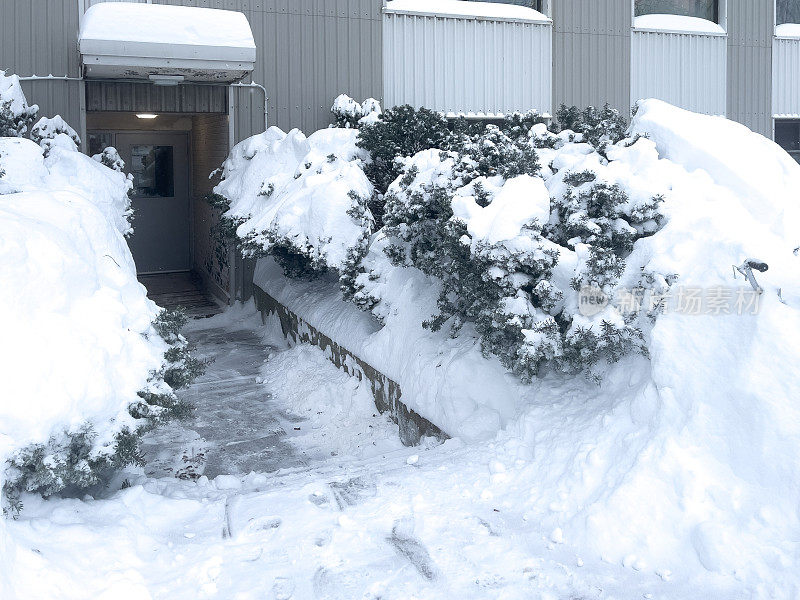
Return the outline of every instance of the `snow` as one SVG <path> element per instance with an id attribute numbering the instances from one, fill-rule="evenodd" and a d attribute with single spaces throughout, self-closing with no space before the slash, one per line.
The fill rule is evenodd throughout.
<path id="1" fill-rule="evenodd" d="M 16 400 L 0 404 L 0 435 L 11 449 L 42 441 L 64 428 L 75 428 L 87 421 L 95 425 L 105 445 L 111 441 L 108 436 L 130 421 L 127 406 L 137 400 L 136 392 L 144 388 L 151 370 L 159 368 L 165 346 L 144 336 L 154 333 L 149 324 L 157 312 L 135 277 L 135 267 L 123 234 L 131 228 L 126 219 L 128 179 L 75 151 L 53 148 L 50 157 L 44 161 L 41 148 L 27 139 L 0 138 L 0 186 L 0 310 L 4 318 L 4 342 L 0 354 L 6 375 L 3 379 L 3 397 Z"/>
<path id="2" fill-rule="evenodd" d="M 331 108 L 331 112 L 337 112 L 352 117 L 362 117 L 362 108 L 360 104 L 352 98 L 345 94 L 341 94 L 336 97 Z"/>
<path id="3" fill-rule="evenodd" d="M 108 168 L 78 151 L 71 139 L 62 133 L 57 138 L 62 138 L 64 143 L 50 146 L 47 158 L 43 158 L 43 149 L 33 142 L 23 138 L 0 138 L 0 167 L 5 173 L 0 179 L 0 194 L 22 191 L 36 191 L 45 193 L 54 189 L 68 190 L 83 196 L 98 208 L 123 236 L 132 232 L 130 221 L 132 214 L 128 192 L 132 185 L 128 176 L 120 172 Z"/>
<path id="4" fill-rule="evenodd" d="M 720 117 L 706 117 L 673 106 L 659 100 L 651 99 L 639 103 L 640 112 L 632 126 L 632 133 L 645 133 L 655 143 L 659 154 L 691 171 L 702 170 L 718 184 L 737 192 L 737 207 L 747 211 L 747 220 L 753 225 L 763 225 L 770 228 L 790 245 L 794 242 L 792 230 L 798 220 L 798 203 L 789 200 L 797 196 L 796 190 L 800 188 L 800 170 L 797 163 L 774 142 L 750 130 L 745 126 Z"/>
<path id="5" fill-rule="evenodd" d="M 504 20 L 508 19 L 541 22 L 551 22 L 547 16 L 531 8 L 497 2 L 477 2 L 461 0 L 390 0 L 386 5 L 386 9 L 393 12 L 400 12 L 430 14 L 436 14 L 444 16 L 475 17 Z"/>
<path id="6" fill-rule="evenodd" d="M 183 6 L 162 5 L 130 2 L 104 2 L 92 5 L 83 15 L 79 37 L 82 51 L 96 52 L 99 47 L 109 48 L 118 47 L 120 42 L 139 44 L 163 44 L 228 48 L 252 50 L 253 56 L 256 47 L 248 21 L 243 13 L 235 11 Z M 87 42 L 92 45 L 91 51 L 86 46 Z"/>
<path id="7" fill-rule="evenodd" d="M 470 234 L 488 241 L 507 240 L 526 219 L 547 214 L 545 184 L 550 195 L 562 193 L 564 173 L 591 170 L 599 181 L 622 186 L 635 204 L 662 193 L 666 224 L 657 234 L 637 241 L 621 283 L 633 287 L 644 272 L 678 276 L 672 288 L 676 296 L 682 289 L 727 290 L 734 296 L 751 288 L 730 269 L 748 257 L 767 261 L 770 270 L 756 275 L 764 291 L 757 314 L 680 314 L 674 310 L 658 317 L 647 338 L 651 360 L 631 357 L 608 369 L 601 384 L 550 374 L 526 387 L 507 374 L 496 360 L 483 358 L 475 334 L 466 326 L 457 338 L 424 329 L 420 323 L 436 312 L 437 282 L 414 270 L 393 267 L 382 253 L 386 241 L 377 233 L 364 262 L 369 293 L 382 299 L 374 310 L 382 323 L 342 301 L 332 281 L 287 280 L 270 258 L 258 261 L 256 283 L 313 325 L 400 384 L 403 402 L 459 439 L 482 448 L 488 442 L 506 465 L 518 463 L 513 475 L 526 519 L 538 521 L 550 543 L 580 548 L 582 562 L 588 553 L 633 571 L 653 574 L 661 579 L 699 580 L 713 574 L 755 597 L 790 597 L 800 589 L 793 566 L 800 560 L 798 506 L 800 472 L 794 458 L 800 451 L 800 414 L 793 400 L 800 385 L 795 338 L 800 328 L 800 286 L 797 276 L 799 166 L 776 144 L 727 119 L 693 114 L 656 100 L 640 101 L 630 132 L 648 136 L 631 145 L 621 143 L 607 148 L 608 162 L 580 141 L 538 151 L 544 168 L 544 182 L 513 179 L 493 191 L 495 203 L 505 192 L 507 207 L 496 213 L 480 208 L 465 188 L 452 203 L 457 217 L 467 221 Z M 406 161 L 419 167 L 422 182 L 430 182 L 449 168 L 436 151 L 425 151 Z M 555 274 L 567 283 L 582 255 L 580 245 L 574 253 L 563 253 Z M 614 310 L 604 317 L 621 318 Z"/>
<path id="8" fill-rule="evenodd" d="M 776 37 L 796 38 L 800 38 L 800 24 L 794 23 L 785 23 L 776 26 L 775 33 Z"/>
<path id="9" fill-rule="evenodd" d="M 223 166 L 223 180 L 213 190 L 232 201 L 226 216 L 243 221 L 237 231 L 238 236 L 266 249 L 276 242 L 281 242 L 333 268 L 341 268 L 347 259 L 350 249 L 361 244 L 365 224 L 349 213 L 349 209 L 357 205 L 351 194 L 367 200 L 372 194 L 372 186 L 360 168 L 361 161 L 366 160 L 366 153 L 354 146 L 358 130 L 342 129 L 323 129 L 306 138 L 298 129 L 287 134 L 274 126 L 260 135 L 251 137 L 236 145 Z"/>
<path id="10" fill-rule="evenodd" d="M 535 220 L 541 225 L 548 222 L 550 215 L 550 197 L 543 180 L 525 175 L 507 181 L 498 192 L 491 203 L 485 207 L 478 205 L 473 196 L 458 196 L 453 203 L 454 215 L 467 223 L 468 230 L 473 244 L 487 243 L 494 244 L 511 240 L 519 235 L 521 228 Z M 520 197 L 525 197 L 528 201 L 524 203 L 519 202 Z"/>
<path id="11" fill-rule="evenodd" d="M 28 105 L 20 84 L 19 78 L 16 74 L 6 75 L 6 71 L 0 69 L 0 105 L 5 104 L 6 102 L 10 103 L 9 107 L 13 115 L 17 116 L 25 112 L 30 108 L 38 109 L 38 105 Z"/>
<path id="12" fill-rule="evenodd" d="M 548 524 L 543 526 L 529 509 L 529 495 L 536 485 L 534 472 L 494 443 L 468 447 L 453 439 L 442 445 L 405 448 L 382 428 L 387 420 L 374 414 L 360 382 L 337 371 L 318 348 L 302 345 L 267 356 L 253 338 L 274 333 L 277 323 L 269 323 L 265 332 L 251 311 L 250 331 L 243 331 L 246 310 L 201 323 L 191 335 L 203 352 L 213 351 L 219 359 L 195 386 L 178 393 L 217 408 L 227 416 L 211 422 L 200 413 L 186 426 L 205 425 L 209 446 L 237 452 L 239 427 L 260 425 L 256 420 L 238 418 L 261 405 L 264 422 L 283 430 L 293 450 L 262 443 L 263 455 L 274 454 L 278 470 L 211 474 L 184 480 L 128 470 L 123 476 L 133 485 L 102 498 L 75 500 L 25 498 L 26 506 L 18 521 L 0 521 L 17 553 L 13 571 L 3 571 L 4 598 L 205 598 L 359 598 L 367 594 L 393 600 L 409 598 L 616 598 L 628 600 L 650 596 L 669 599 L 703 596 L 727 600 L 741 597 L 740 589 L 710 577 L 695 581 L 674 577 L 671 583 L 654 574 L 602 561 L 599 556 L 575 547 L 566 532 Z M 246 376 L 260 363 L 271 380 L 258 385 Z M 156 466 L 148 457 L 170 448 L 171 434 L 162 446 L 150 446 L 145 472 Z M 250 385 L 243 393 L 219 394 L 221 385 Z M 297 465 L 297 449 L 307 454 L 306 465 Z M 181 423 L 174 423 L 168 433 L 179 433 Z M 233 371 L 241 375 L 235 383 L 229 380 Z M 259 387 L 264 391 L 260 398 L 251 391 Z M 231 435 L 228 422 L 238 429 Z"/>
<path id="13" fill-rule="evenodd" d="M 724 28 L 720 25 L 712 21 L 696 17 L 671 14 L 647 14 L 635 17 L 633 23 L 634 29 L 688 33 L 711 34 L 725 34 Z"/>
<path id="14" fill-rule="evenodd" d="M 569 531 L 551 520 L 571 502 L 566 490 L 541 514 L 532 502 L 540 492 L 539 465 L 520 460 L 511 446 L 494 442 L 467 446 L 453 439 L 440 446 L 374 448 L 359 456 L 330 456 L 331 449 L 358 447 L 362 429 L 352 429 L 335 416 L 376 425 L 359 391 L 360 383 L 332 367 L 317 348 L 302 345 L 267 356 L 246 337 L 239 337 L 246 309 L 197 325 L 192 337 L 206 351 L 215 347 L 222 352 L 199 384 L 225 385 L 233 369 L 246 376 L 260 362 L 269 373 L 262 400 L 242 394 L 224 396 L 208 390 L 203 401 L 224 411 L 239 427 L 247 420 L 234 418 L 242 403 L 262 405 L 265 422 L 304 407 L 315 384 L 324 388 L 325 399 L 315 409 L 327 413 L 312 426 L 313 446 L 304 445 L 303 433 L 289 438 L 298 449 L 316 447 L 315 457 L 299 468 L 290 452 L 275 458 L 284 466 L 275 471 L 223 474 L 187 480 L 125 472 L 133 486 L 96 499 L 42 501 L 30 495 L 19 521 L 1 522 L 16 550 L 15 569 L 6 580 L 5 598 L 166 597 L 175 598 L 358 598 L 366 594 L 394 600 L 409 598 L 615 598 L 626 600 L 652 597 L 672 600 L 702 596 L 722 600 L 755 597 L 789 598 L 798 588 L 786 584 L 760 589 L 707 573 L 693 578 L 683 571 L 652 573 L 633 552 L 614 565 L 589 548 L 578 546 Z M 219 447 L 232 440 L 224 418 L 210 424 Z M 251 319 L 249 336 L 272 335 L 278 323 L 268 323 L 266 332 Z M 582 403 L 567 411 L 572 418 L 582 413 Z M 398 443 L 383 432 L 373 440 Z M 219 329 L 222 322 L 234 323 L 234 329 Z M 310 422 L 302 419 L 296 423 L 304 431 Z"/>

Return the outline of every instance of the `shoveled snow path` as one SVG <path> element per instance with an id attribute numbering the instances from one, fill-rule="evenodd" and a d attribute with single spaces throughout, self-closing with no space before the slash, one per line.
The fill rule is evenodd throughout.
<path id="1" fill-rule="evenodd" d="M 148 471 L 157 472 L 182 457 L 187 447 L 204 448 L 204 460 L 194 462 L 196 480 L 127 474 L 133 486 L 101 499 L 43 501 L 29 496 L 20 520 L 8 524 L 18 551 L 17 576 L 20 598 L 160 598 L 181 599 L 318 598 L 322 599 L 495 598 L 589 599 L 608 598 L 734 598 L 741 590 L 727 589 L 721 580 L 671 582 L 587 555 L 537 524 L 537 515 L 525 511 L 531 477 L 517 477 L 526 467 L 508 459 L 495 445 L 467 446 L 453 439 L 442 445 L 403 449 L 385 418 L 373 414 L 365 387 L 334 368 L 317 349 L 305 346 L 276 350 L 277 339 L 263 337 L 264 328 L 250 317 L 247 327 L 218 320 L 195 324 L 189 335 L 203 355 L 213 353 L 217 359 L 203 378 L 185 393 L 198 407 L 190 421 L 172 425 L 147 438 Z M 706 583 L 712 592 L 700 594 Z"/>

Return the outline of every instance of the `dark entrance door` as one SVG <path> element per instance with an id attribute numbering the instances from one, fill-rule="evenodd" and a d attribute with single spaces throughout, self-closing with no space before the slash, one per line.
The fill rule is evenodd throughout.
<path id="1" fill-rule="evenodd" d="M 133 234 L 128 240 L 139 274 L 187 271 L 191 268 L 190 239 L 190 211 L 187 134 L 167 132 L 138 132 L 116 134 L 117 148 L 126 165 L 126 170 L 133 175 L 132 205 L 134 209 Z"/>

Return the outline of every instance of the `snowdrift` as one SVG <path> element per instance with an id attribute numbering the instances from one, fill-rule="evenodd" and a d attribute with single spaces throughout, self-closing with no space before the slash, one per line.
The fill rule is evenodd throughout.
<path id="1" fill-rule="evenodd" d="M 3 315 L 4 342 L 0 354 L 5 373 L 3 396 L 9 400 L 0 404 L 0 435 L 5 451 L 42 441 L 64 429 L 73 429 L 87 422 L 94 425 L 103 445 L 113 442 L 113 433 L 132 422 L 126 410 L 145 386 L 150 372 L 160 367 L 166 347 L 150 326 L 157 310 L 136 278 L 136 269 L 123 234 L 130 231 L 128 191 L 130 184 L 125 175 L 105 167 L 77 151 L 52 148 L 47 160 L 42 157 L 42 148 L 25 138 L 0 138 L 0 253 L 0 311 Z"/>
<path id="2" fill-rule="evenodd" d="M 382 233 L 375 234 L 365 261 L 382 324 L 342 300 L 332 282 L 287 280 L 271 259 L 260 259 L 255 282 L 302 317 L 400 383 L 405 403 L 452 435 L 475 441 L 492 438 L 493 469 L 511 472 L 504 490 L 526 517 L 552 532 L 552 541 L 591 550 L 607 560 L 669 579 L 673 574 L 732 577 L 754 597 L 792 597 L 800 592 L 795 571 L 800 561 L 800 462 L 800 410 L 795 399 L 800 388 L 800 346 L 794 341 L 800 331 L 800 220 L 798 213 L 800 167 L 776 144 L 727 119 L 692 114 L 653 99 L 640 103 L 630 131 L 648 138 L 607 147 L 607 161 L 583 143 L 539 151 L 544 182 L 551 197 L 559 194 L 566 171 L 592 170 L 601 181 L 622 186 L 633 201 L 661 193 L 666 224 L 655 234 L 637 241 L 620 284 L 634 288 L 645 272 L 671 278 L 671 298 L 647 335 L 650 358 L 630 357 L 607 369 L 602 384 L 551 374 L 526 387 L 507 374 L 496 359 L 482 357 L 477 340 L 467 326 L 456 339 L 424 329 L 420 323 L 436 311 L 437 282 L 412 269 L 395 268 L 385 257 Z M 508 235 L 517 208 L 472 223 L 472 231 L 479 236 Z M 732 267 L 749 258 L 764 261 L 770 269 L 756 275 L 763 292 L 759 296 Z M 677 308 L 691 294 L 700 294 L 699 314 Z M 567 280 L 579 256 L 564 255 L 558 266 Z M 478 213 L 462 202 L 462 219 Z M 529 202 L 533 192 L 518 196 L 517 202 Z"/>

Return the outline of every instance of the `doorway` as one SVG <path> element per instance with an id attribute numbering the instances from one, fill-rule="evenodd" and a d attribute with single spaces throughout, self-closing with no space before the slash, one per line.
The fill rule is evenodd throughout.
<path id="1" fill-rule="evenodd" d="M 93 157 L 108 147 L 115 147 L 124 162 L 124 172 L 132 176 L 133 235 L 128 240 L 140 280 L 155 299 L 168 303 L 179 298 L 186 306 L 195 306 L 201 295 L 213 304 L 228 304 L 234 296 L 234 274 L 237 264 L 220 222 L 220 211 L 209 202 L 209 197 L 220 176 L 211 176 L 227 157 L 229 145 L 228 115 L 224 113 L 165 113 L 89 111 L 87 115 L 87 150 Z M 203 312 L 209 306 L 198 306 Z"/>
<path id="2" fill-rule="evenodd" d="M 128 241 L 139 274 L 187 272 L 191 269 L 190 204 L 188 150 L 188 142 L 186 133 L 164 132 L 130 132 L 116 134 L 117 149 L 133 177 L 132 204 L 134 212 L 134 232 Z"/>

